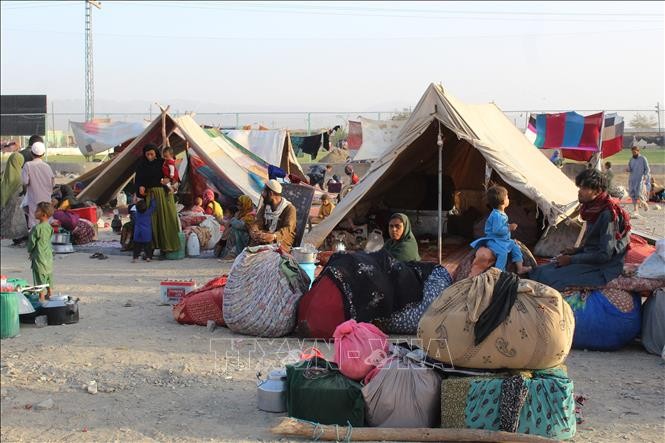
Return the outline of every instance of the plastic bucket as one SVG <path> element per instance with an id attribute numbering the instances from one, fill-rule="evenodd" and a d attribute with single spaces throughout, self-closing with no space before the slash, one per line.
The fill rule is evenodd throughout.
<path id="1" fill-rule="evenodd" d="M 17 336 L 19 333 L 19 307 L 16 295 L 12 292 L 0 292 L 0 339 L 8 338 Z"/>
<path id="2" fill-rule="evenodd" d="M 186 240 L 184 232 L 178 232 L 179 242 L 179 248 L 177 251 L 169 252 L 165 254 L 166 259 L 173 260 L 179 260 L 185 258 L 186 246 Z"/>

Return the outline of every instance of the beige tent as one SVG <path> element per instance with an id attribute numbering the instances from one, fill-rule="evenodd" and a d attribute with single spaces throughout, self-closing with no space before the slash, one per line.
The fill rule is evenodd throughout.
<path id="1" fill-rule="evenodd" d="M 188 114 L 174 119 L 169 114 L 165 114 L 165 125 L 167 137 L 176 155 L 186 149 L 186 145 L 189 144 L 190 159 L 194 155 L 198 160 L 198 172 L 209 183 L 216 187 L 222 196 L 232 200 L 243 194 L 250 196 L 254 203 L 258 203 L 263 186 L 268 177 L 267 166 L 260 165 L 242 152 L 232 153 L 242 150 L 222 136 L 211 138 Z M 150 142 L 162 146 L 162 130 L 161 117 L 158 117 L 117 156 L 109 164 L 79 195 L 80 200 L 94 200 L 99 204 L 104 204 L 113 198 L 133 176 L 137 164 L 142 157 L 142 148 Z M 236 157 L 248 157 L 242 165 Z"/>
<path id="2" fill-rule="evenodd" d="M 577 189 L 571 181 L 533 146 L 495 104 L 473 105 L 462 103 L 445 91 L 442 86 L 431 84 L 398 135 L 397 139 L 383 157 L 375 162 L 360 182 L 340 203 L 331 215 L 306 234 L 302 242 L 320 245 L 335 226 L 353 211 L 353 215 L 361 215 L 378 205 L 394 208 L 394 204 L 385 201 L 401 195 L 403 200 L 417 206 L 425 194 L 432 196 L 429 209 L 437 209 L 438 134 L 440 130 L 443 140 L 443 173 L 452 179 L 456 189 L 468 189 L 483 190 L 490 176 L 496 177 L 532 201 L 550 224 L 555 224 L 573 212 L 577 204 Z M 413 183 L 422 183 L 419 188 Z"/>

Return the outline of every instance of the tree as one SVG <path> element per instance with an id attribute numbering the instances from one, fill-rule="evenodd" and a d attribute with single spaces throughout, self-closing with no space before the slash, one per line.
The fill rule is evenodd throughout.
<path id="1" fill-rule="evenodd" d="M 640 113 L 636 113 L 630 121 L 630 126 L 633 128 L 640 129 L 651 128 L 655 128 L 657 124 L 656 119 L 652 116 L 644 115 Z"/>

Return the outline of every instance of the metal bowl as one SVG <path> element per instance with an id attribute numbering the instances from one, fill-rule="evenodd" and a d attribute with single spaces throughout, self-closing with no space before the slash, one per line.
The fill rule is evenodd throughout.
<path id="1" fill-rule="evenodd" d="M 298 263 L 315 263 L 318 252 L 307 252 L 301 248 L 292 248 L 292 254 L 295 259 Z"/>
<path id="2" fill-rule="evenodd" d="M 70 242 L 70 234 L 68 233 L 54 233 L 51 242 L 54 244 L 69 244 Z"/>

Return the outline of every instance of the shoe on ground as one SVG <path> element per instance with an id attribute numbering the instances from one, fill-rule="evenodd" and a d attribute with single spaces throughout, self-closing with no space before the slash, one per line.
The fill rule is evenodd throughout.
<path id="1" fill-rule="evenodd" d="M 639 219 L 643 217 L 638 213 L 640 212 L 635 212 L 631 214 L 631 217 L 635 219 Z"/>

